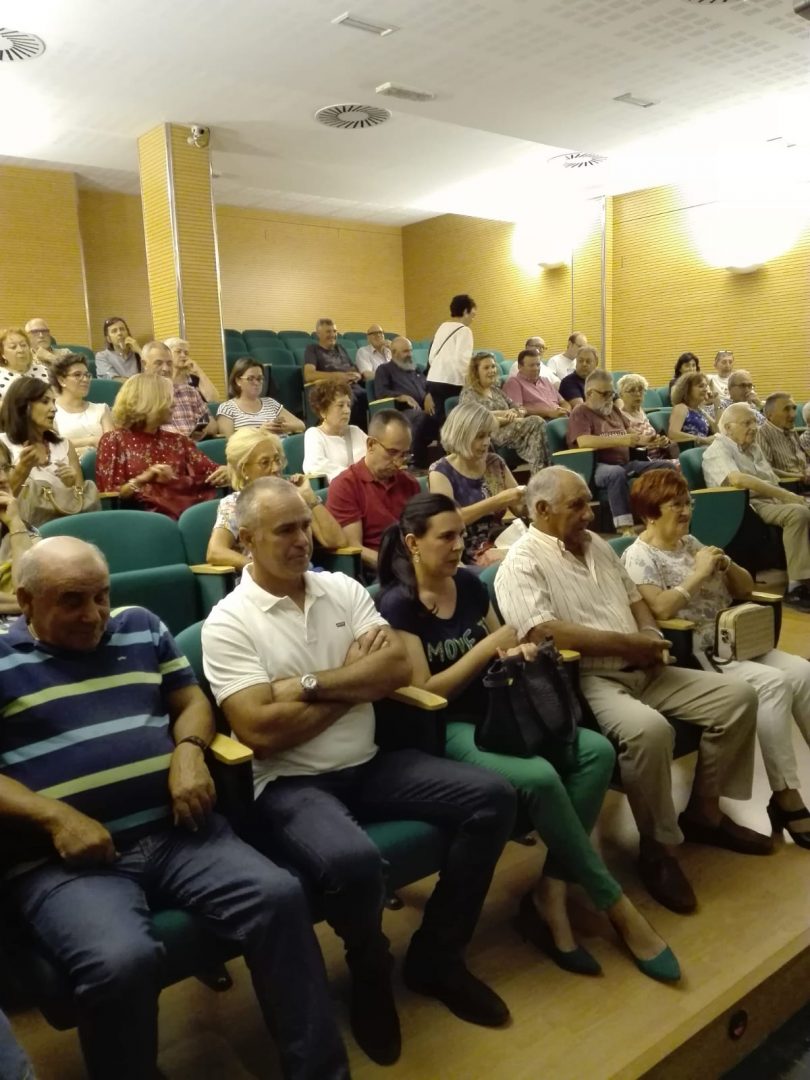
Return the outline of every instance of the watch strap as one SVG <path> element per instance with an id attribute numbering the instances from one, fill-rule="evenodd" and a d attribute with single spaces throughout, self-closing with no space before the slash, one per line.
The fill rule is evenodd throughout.
<path id="1" fill-rule="evenodd" d="M 195 735 L 190 735 L 183 738 L 176 743 L 176 748 L 185 743 L 190 743 L 196 746 L 204 753 L 208 750 L 208 745 L 204 739 Z"/>

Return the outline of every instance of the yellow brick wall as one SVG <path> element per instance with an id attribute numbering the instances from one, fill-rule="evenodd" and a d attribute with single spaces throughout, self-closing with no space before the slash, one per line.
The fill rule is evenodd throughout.
<path id="1" fill-rule="evenodd" d="M 713 357 L 719 349 L 733 348 L 738 366 L 751 369 L 759 392 L 785 388 L 805 402 L 810 396 L 810 230 L 793 249 L 752 274 L 742 275 L 706 265 L 696 250 L 689 228 L 687 207 L 677 188 L 665 187 L 614 197 L 613 248 L 613 366 L 620 369 L 641 368 L 654 386 L 668 382 L 677 356 L 686 350 L 697 353 L 704 369 L 712 370 Z"/>
<path id="2" fill-rule="evenodd" d="M 147 260 L 147 271 L 153 327 L 157 336 L 180 335 L 179 320 L 180 303 L 170 191 L 167 182 L 169 169 L 166 125 L 159 125 L 138 138 L 139 164 L 143 209 L 143 218 Z"/>
<path id="3" fill-rule="evenodd" d="M 0 327 L 22 325 L 32 317 L 44 317 L 58 340 L 74 344 L 89 344 L 89 335 L 75 177 L 67 172 L 0 166 L 0 234 L 4 254 L 0 262 Z"/>
<path id="4" fill-rule="evenodd" d="M 238 329 L 274 328 L 312 330 L 318 317 L 332 317 L 343 331 L 365 331 L 372 322 L 380 322 L 387 331 L 405 332 L 405 320 L 401 229 L 397 227 L 303 217 L 260 210 L 217 206 L 217 224 L 221 268 L 223 325 Z"/>
<path id="5" fill-rule="evenodd" d="M 92 345 L 97 350 L 103 348 L 102 324 L 106 318 L 118 315 L 125 319 L 137 340 L 144 342 L 153 337 L 152 320 L 146 265 L 143 219 L 140 197 L 120 193 L 79 190 L 79 220 L 85 256 Z"/>

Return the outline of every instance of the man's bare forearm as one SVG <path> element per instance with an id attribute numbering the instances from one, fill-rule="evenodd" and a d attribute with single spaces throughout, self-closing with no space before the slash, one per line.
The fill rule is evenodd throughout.
<path id="1" fill-rule="evenodd" d="M 247 725 L 231 722 L 233 730 L 240 740 L 253 751 L 257 759 L 266 758 L 309 741 L 327 729 L 345 714 L 348 708 L 346 704 L 338 702 L 315 702 L 294 701 L 268 705 L 256 711 Z M 228 710 L 225 704 L 224 711 L 228 718 Z"/>
<path id="2" fill-rule="evenodd" d="M 319 686 L 317 693 L 318 702 L 341 703 L 345 705 L 371 702 L 382 699 L 395 690 L 409 683 L 411 675 L 411 665 L 404 652 L 399 647 L 388 646 L 369 655 L 362 657 L 346 666 L 315 673 Z M 292 689 L 303 698 L 304 692 L 296 678 L 282 680 L 272 685 L 285 695 Z"/>
<path id="3" fill-rule="evenodd" d="M 622 656 L 625 648 L 625 635 L 620 633 L 598 630 L 560 620 L 552 620 L 533 627 L 526 636 L 527 641 L 540 645 L 548 635 L 552 637 L 557 648 L 577 651 L 583 655 L 600 657 L 611 656 Z"/>
<path id="4" fill-rule="evenodd" d="M 0 780 L 0 819 L 22 823 L 33 827 L 44 834 L 50 834 L 56 822 L 62 805 L 58 800 L 45 797 L 32 791 L 19 782 L 3 776 Z"/>

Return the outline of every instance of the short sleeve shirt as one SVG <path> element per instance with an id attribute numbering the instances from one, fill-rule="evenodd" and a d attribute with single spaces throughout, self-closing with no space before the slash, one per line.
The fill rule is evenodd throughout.
<path id="1" fill-rule="evenodd" d="M 566 401 L 570 401 L 576 398 L 580 398 L 584 399 L 585 394 L 584 381 L 574 370 L 560 380 L 559 393 Z"/>
<path id="2" fill-rule="evenodd" d="M 717 434 L 703 455 L 702 464 L 705 481 L 710 486 L 723 486 L 731 472 L 740 472 L 755 476 L 778 487 L 779 480 L 775 472 L 767 462 L 758 446 L 754 444 L 748 451 L 744 451 L 727 435 Z M 761 496 L 755 496 L 750 499 L 752 508 L 756 509 L 757 502 L 774 502 Z"/>
<path id="3" fill-rule="evenodd" d="M 0 366 L 0 398 L 4 395 L 10 384 L 14 381 L 19 378 L 21 374 L 5 366 Z M 50 377 L 49 372 L 46 366 L 39 362 L 33 362 L 24 374 L 29 377 L 32 377 L 46 383 L 50 383 Z"/>
<path id="4" fill-rule="evenodd" d="M 318 371 L 327 372 L 350 372 L 356 370 L 343 346 L 337 344 L 331 349 L 326 349 L 316 342 L 307 346 L 304 355 L 304 364 L 312 364 Z"/>
<path id="5" fill-rule="evenodd" d="M 508 378 L 502 388 L 504 395 L 513 403 L 525 406 L 541 405 L 554 409 L 563 399 L 554 385 L 547 379 L 540 377 L 534 382 L 516 376 Z"/>
<path id="6" fill-rule="evenodd" d="M 578 437 L 582 435 L 607 436 L 615 436 L 620 437 L 626 435 L 629 429 L 629 423 L 620 410 L 615 407 L 608 416 L 603 416 L 591 409 L 584 403 L 574 408 L 569 419 L 566 438 L 569 446 L 576 447 Z M 626 464 L 629 460 L 630 454 L 628 446 L 618 446 L 595 450 L 597 461 L 604 464 Z"/>
<path id="7" fill-rule="evenodd" d="M 344 470 L 328 486 L 327 507 L 339 523 L 344 526 L 356 522 L 361 521 L 363 536 L 362 542 L 365 547 L 375 550 L 379 548 L 383 532 L 392 524 L 398 521 L 403 508 L 409 499 L 421 490 L 416 479 L 403 470 L 398 470 L 391 481 L 383 483 L 374 478 L 363 460 Z"/>
<path id="8" fill-rule="evenodd" d="M 224 416 L 232 420 L 235 429 L 246 427 L 258 427 L 266 423 L 275 421 L 284 407 L 277 401 L 269 397 L 260 397 L 261 409 L 255 413 L 247 412 L 241 409 L 236 400 L 230 399 L 220 404 L 217 410 L 217 416 Z"/>

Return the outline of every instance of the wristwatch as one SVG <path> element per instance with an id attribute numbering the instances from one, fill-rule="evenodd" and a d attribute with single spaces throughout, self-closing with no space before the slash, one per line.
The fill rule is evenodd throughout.
<path id="1" fill-rule="evenodd" d="M 304 673 L 300 679 L 300 683 L 302 691 L 306 700 L 313 700 L 319 688 L 319 683 L 317 677 L 311 673 Z"/>
<path id="2" fill-rule="evenodd" d="M 196 746 L 204 753 L 208 750 L 208 744 L 201 737 L 194 735 L 190 735 L 183 738 L 176 743 L 176 747 L 178 747 L 184 743 L 190 743 Z"/>

